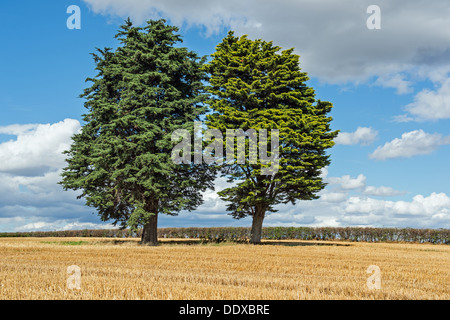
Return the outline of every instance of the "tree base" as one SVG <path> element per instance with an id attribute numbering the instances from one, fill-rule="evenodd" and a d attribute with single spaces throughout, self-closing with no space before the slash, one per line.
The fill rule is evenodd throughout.
<path id="1" fill-rule="evenodd" d="M 146 225 L 144 225 L 143 231 L 140 244 L 143 245 L 152 246 L 156 246 L 159 244 L 158 241 L 158 234 L 157 225 L 158 215 L 157 213 L 153 215 L 152 215 Z"/>
<path id="2" fill-rule="evenodd" d="M 250 244 L 255 244 L 253 245 L 261 244 L 262 232 L 262 227 L 265 214 L 266 213 L 258 210 L 257 210 L 255 215 L 253 216 L 252 227 L 251 231 Z"/>

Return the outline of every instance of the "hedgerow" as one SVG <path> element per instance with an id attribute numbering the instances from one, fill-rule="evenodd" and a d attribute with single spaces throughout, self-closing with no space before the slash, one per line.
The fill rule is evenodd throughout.
<path id="1" fill-rule="evenodd" d="M 262 239 L 273 240 L 336 240 L 360 242 L 406 242 L 417 243 L 450 244 L 450 229 L 430 229 L 396 228 L 334 227 L 263 227 Z M 244 227 L 207 227 L 205 228 L 193 227 L 187 228 L 162 228 L 158 229 L 158 238 L 174 238 L 195 239 L 218 242 L 225 241 L 246 242 L 250 237 L 251 229 Z M 128 229 L 86 229 L 82 230 L 46 231 L 4 233 L 0 233 L 0 237 L 93 237 L 116 238 L 129 238 L 141 236 L 141 230 L 135 232 Z"/>

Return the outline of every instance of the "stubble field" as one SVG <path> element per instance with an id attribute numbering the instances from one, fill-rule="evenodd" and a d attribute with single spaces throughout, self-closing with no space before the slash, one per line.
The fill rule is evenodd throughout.
<path id="1" fill-rule="evenodd" d="M 230 243 L 220 244 L 201 244 L 184 240 L 163 240 L 158 247 L 139 246 L 137 239 L 77 238 L 0 238 L 0 299 L 158 299 L 214 300 L 219 299 L 258 300 L 333 299 L 450 299 L 450 247 L 446 245 L 309 241 L 266 241 L 260 246 Z M 379 267 L 380 289 L 369 288 L 368 283 L 372 284 L 375 275 L 367 272 L 370 265 Z M 80 274 L 68 272 L 68 266 L 77 266 Z M 79 289 L 70 287 L 75 284 L 79 285 Z"/>

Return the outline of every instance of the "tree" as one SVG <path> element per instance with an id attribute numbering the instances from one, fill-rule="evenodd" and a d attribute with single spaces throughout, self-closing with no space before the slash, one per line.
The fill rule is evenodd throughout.
<path id="1" fill-rule="evenodd" d="M 275 144 L 278 138 L 279 148 L 272 148 L 267 154 L 271 157 L 277 154 L 279 166 L 267 175 L 268 164 L 260 160 L 251 162 L 250 142 L 246 147 L 246 152 L 249 156 L 244 163 L 228 162 L 222 167 L 222 174 L 229 177 L 229 182 L 236 181 L 235 186 L 229 187 L 218 193 L 220 197 L 228 203 L 227 210 L 234 218 L 253 217 L 250 243 L 259 243 L 261 239 L 263 221 L 266 213 L 275 212 L 275 205 L 290 203 L 295 204 L 297 200 L 310 200 L 318 198 L 317 193 L 326 186 L 320 176 L 322 168 L 330 164 L 330 158 L 325 151 L 334 145 L 333 140 L 339 132 L 330 130 L 331 117 L 326 115 L 332 110 L 332 103 L 316 100 L 314 89 L 306 86 L 305 82 L 309 79 L 299 66 L 299 56 L 293 53 L 294 49 L 284 50 L 270 42 L 259 40 L 252 41 L 245 36 L 238 38 L 231 31 L 217 47 L 210 62 L 204 66 L 209 75 L 209 91 L 213 97 L 208 102 L 213 110 L 213 114 L 208 114 L 206 123 L 208 128 L 222 130 L 233 129 L 248 133 L 268 131 L 267 143 Z M 226 148 L 234 148 L 234 138 L 225 142 Z M 260 156 L 265 142 L 259 135 Z"/>
<path id="2" fill-rule="evenodd" d="M 112 220 L 115 226 L 118 222 L 121 228 L 129 227 L 135 230 L 139 227 L 143 227 L 141 243 L 157 245 L 157 222 L 159 213 L 175 215 L 182 210 L 193 210 L 203 202 L 201 193 L 212 186 L 214 175 L 205 164 L 175 164 L 171 158 L 171 151 L 177 141 L 171 141 L 171 133 L 180 128 L 193 133 L 194 122 L 207 108 L 202 104 L 206 97 L 203 82 L 205 75 L 201 68 L 205 60 L 185 48 L 175 47 L 181 40 L 177 27 L 166 25 L 165 20 L 150 21 L 142 28 L 134 26 L 129 19 L 120 28 L 116 37 L 121 43 L 114 52 L 111 48 L 99 49 L 93 55 L 98 76 L 85 80 L 94 83 L 80 96 L 86 99 L 85 106 L 89 111 L 85 116 L 81 132 L 75 135 L 70 150 L 66 151 L 68 166 L 63 170 L 61 183 L 65 189 L 83 190 L 79 198 L 85 198 L 87 205 L 96 208 L 103 221 Z"/>

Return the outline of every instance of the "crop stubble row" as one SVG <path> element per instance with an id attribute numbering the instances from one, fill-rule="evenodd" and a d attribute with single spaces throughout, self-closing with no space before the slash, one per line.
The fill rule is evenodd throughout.
<path id="1" fill-rule="evenodd" d="M 449 282 L 450 248 L 445 245 L 325 242 L 297 241 L 265 241 L 265 245 L 256 246 L 245 244 L 199 245 L 173 244 L 175 240 L 165 241 L 158 247 L 139 246 L 137 240 L 112 240 L 97 238 L 64 238 L 66 242 L 84 240 L 80 245 L 63 245 L 60 238 L 2 238 L 0 242 L 0 299 L 253 299 L 450 299 Z M 81 268 L 81 289 L 71 289 L 67 288 L 67 266 L 76 265 Z M 381 271 L 381 290 L 370 290 L 367 286 L 367 278 L 371 275 L 366 272 L 369 265 L 377 265 Z"/>

